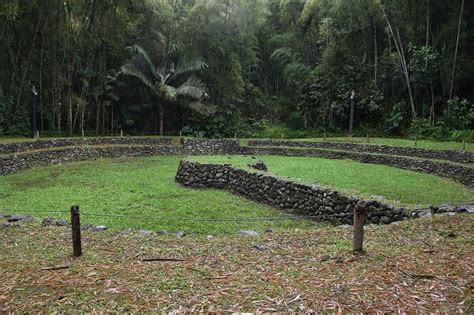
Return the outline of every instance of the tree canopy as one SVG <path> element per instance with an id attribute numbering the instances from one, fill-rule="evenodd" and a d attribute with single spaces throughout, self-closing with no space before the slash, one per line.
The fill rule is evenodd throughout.
<path id="1" fill-rule="evenodd" d="M 462 133 L 473 138 L 474 62 L 474 2 L 461 0 L 276 0 L 44 0 L 40 1 L 0 0 L 0 134 L 29 134 L 31 120 L 32 86 L 37 88 L 38 125 L 41 132 L 79 133 L 83 130 L 90 130 L 97 134 L 109 134 L 122 130 L 139 133 L 187 134 L 196 136 L 225 137 L 237 135 L 242 137 L 271 136 L 273 131 L 296 136 L 313 135 L 324 132 L 347 133 L 351 90 L 356 93 L 354 132 L 391 135 L 419 134 L 438 138 L 455 137 Z"/>

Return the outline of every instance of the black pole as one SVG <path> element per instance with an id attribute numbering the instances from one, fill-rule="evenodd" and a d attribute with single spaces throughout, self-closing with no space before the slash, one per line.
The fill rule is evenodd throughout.
<path id="1" fill-rule="evenodd" d="M 355 93 L 354 89 L 351 94 L 350 100 L 351 99 L 350 103 L 350 107 L 349 128 L 349 137 L 352 137 L 353 126 L 354 114 Z"/>
<path id="2" fill-rule="evenodd" d="M 37 129 L 36 108 L 37 94 L 38 94 L 35 86 L 33 86 L 32 89 L 32 137 L 35 138 L 36 138 L 37 134 Z"/>

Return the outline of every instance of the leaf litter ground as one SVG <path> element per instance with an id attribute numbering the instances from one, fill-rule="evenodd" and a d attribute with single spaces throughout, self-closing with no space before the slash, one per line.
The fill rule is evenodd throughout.
<path id="1" fill-rule="evenodd" d="M 125 311 L 134 312 L 154 310 L 167 311 L 259 311 L 263 312 L 286 311 L 379 311 L 383 312 L 416 311 L 473 312 L 474 264 L 474 216 L 457 215 L 407 221 L 387 226 L 367 226 L 366 233 L 366 255 L 354 256 L 350 253 L 351 239 L 351 227 L 325 227 L 310 231 L 268 233 L 257 237 L 241 236 L 220 236 L 209 239 L 199 236 L 141 236 L 135 232 L 127 234 L 115 232 L 83 232 L 84 256 L 75 260 L 70 255 L 70 230 L 66 227 L 42 227 L 35 223 L 22 223 L 0 229 L 0 311 L 66 312 L 79 311 Z"/>

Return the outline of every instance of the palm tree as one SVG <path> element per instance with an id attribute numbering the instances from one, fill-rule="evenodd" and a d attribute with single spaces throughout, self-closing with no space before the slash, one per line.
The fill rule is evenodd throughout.
<path id="1" fill-rule="evenodd" d="M 131 52 L 131 59 L 120 68 L 123 74 L 135 76 L 141 80 L 145 85 L 149 87 L 158 100 L 160 120 L 160 135 L 163 135 L 164 115 L 166 104 L 176 104 L 179 96 L 193 101 L 193 105 L 200 102 L 202 99 L 207 97 L 205 86 L 201 81 L 192 75 L 195 72 L 208 66 L 196 56 L 188 55 L 180 55 L 176 49 L 172 50 L 162 58 L 162 62 L 159 66 L 155 66 L 148 53 L 141 47 L 136 45 L 125 48 Z"/>

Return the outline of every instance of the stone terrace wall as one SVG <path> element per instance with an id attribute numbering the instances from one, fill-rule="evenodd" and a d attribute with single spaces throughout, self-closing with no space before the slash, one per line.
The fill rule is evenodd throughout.
<path id="1" fill-rule="evenodd" d="M 247 155 L 267 155 L 290 156 L 316 157 L 332 159 L 347 159 L 363 163 L 380 164 L 413 171 L 430 174 L 455 180 L 469 187 L 474 187 L 474 169 L 457 165 L 427 160 L 422 160 L 397 156 L 381 155 L 376 155 L 365 153 L 334 151 L 311 149 L 269 148 L 243 148 L 240 154 Z"/>
<path id="2" fill-rule="evenodd" d="M 474 163 L 474 152 L 444 150 L 434 150 L 414 148 L 404 147 L 397 147 L 385 145 L 356 144 L 350 143 L 322 142 L 297 141 L 285 140 L 249 140 L 249 146 L 260 147 L 264 146 L 269 147 L 283 146 L 292 147 L 305 147 L 322 148 L 365 152 L 394 155 L 418 157 L 428 159 L 441 159 L 461 163 Z"/>
<path id="3" fill-rule="evenodd" d="M 220 154 L 261 155 L 298 156 L 317 157 L 335 159 L 348 159 L 363 163 L 381 164 L 449 178 L 462 183 L 470 187 L 474 187 L 474 169 L 451 164 L 426 160 L 418 160 L 412 158 L 364 153 L 309 149 L 285 148 L 274 148 L 240 147 L 238 141 L 234 140 L 183 140 L 183 146 L 155 145 L 132 146 L 88 147 L 81 146 L 66 148 L 55 148 L 48 150 L 26 152 L 0 157 L 0 174 L 6 174 L 21 170 L 31 166 L 92 159 L 103 157 L 142 156 L 173 154 L 203 155 Z M 162 138 L 129 138 L 131 139 L 158 140 Z M 126 138 L 116 138 L 121 140 Z"/>
<path id="4" fill-rule="evenodd" d="M 35 149 L 43 149 L 57 147 L 89 145 L 106 145 L 129 144 L 152 145 L 169 145 L 173 142 L 171 138 L 158 138 L 136 137 L 122 137 L 124 138 L 116 137 L 105 137 L 101 138 L 85 138 L 57 139 L 43 139 L 34 141 L 6 144 L 0 145 L 0 154 L 12 153 Z"/>
<path id="5" fill-rule="evenodd" d="M 26 153 L 4 157 L 0 157 L 0 175 L 4 175 L 16 172 L 35 166 L 44 166 L 52 164 L 58 164 L 68 162 L 91 160 L 102 158 L 113 158 L 128 157 L 147 156 L 166 155 L 183 154 L 182 148 L 177 146 L 144 146 L 140 147 L 132 146 L 118 146 L 114 147 L 76 147 L 39 151 Z"/>
<path id="6" fill-rule="evenodd" d="M 214 139 L 182 139 L 183 149 L 189 154 L 240 154 L 241 150 L 240 144 L 238 140 Z"/>
<path id="7" fill-rule="evenodd" d="M 401 220 L 407 216 L 401 209 L 375 201 L 362 201 L 355 197 L 350 198 L 332 190 L 283 180 L 270 176 L 265 176 L 260 173 L 250 173 L 240 169 L 236 169 L 228 165 L 203 164 L 187 161 L 181 161 L 176 177 L 176 181 L 184 186 L 196 188 L 213 188 L 224 189 L 251 199 L 285 211 L 294 214 L 314 217 L 315 221 L 328 221 L 340 224 L 351 224 L 354 211 L 363 207 L 368 213 L 368 223 L 385 224 Z"/>

